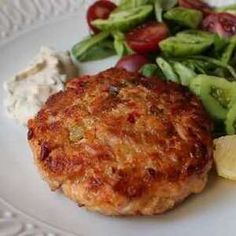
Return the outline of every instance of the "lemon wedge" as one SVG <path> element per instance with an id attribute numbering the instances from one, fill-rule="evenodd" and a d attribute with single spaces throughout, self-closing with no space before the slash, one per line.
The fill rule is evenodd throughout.
<path id="1" fill-rule="evenodd" d="M 229 136 L 225 136 L 214 140 L 214 144 L 215 148 L 214 153 L 214 158 L 216 166 L 216 169 L 219 176 L 232 180 L 236 180 L 236 135 L 231 135 Z"/>

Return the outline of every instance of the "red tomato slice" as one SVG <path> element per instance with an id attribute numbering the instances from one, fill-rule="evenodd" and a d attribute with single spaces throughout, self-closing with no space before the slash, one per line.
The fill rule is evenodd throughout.
<path id="1" fill-rule="evenodd" d="M 130 55 L 122 57 L 117 63 L 116 66 L 116 68 L 121 68 L 125 69 L 130 72 L 138 72 L 143 66 L 149 62 L 147 58 L 145 56 L 136 54 L 132 54 L 134 55 Z"/>
<path id="2" fill-rule="evenodd" d="M 214 13 L 209 15 L 203 20 L 202 25 L 203 29 L 208 31 L 210 32 L 217 33 L 221 36 L 224 37 L 228 37 L 232 36 L 236 34 L 236 16 L 228 13 Z"/>
<path id="3" fill-rule="evenodd" d="M 144 24 L 132 30 L 126 34 L 126 39 L 127 43 L 131 49 L 138 53 L 143 54 L 144 54 L 157 51 L 159 48 L 159 42 L 168 37 L 169 31 L 167 27 L 164 23 L 153 22 L 149 22 L 149 23 Z"/>
<path id="4" fill-rule="evenodd" d="M 195 9 L 201 11 L 205 14 L 208 14 L 212 12 L 212 8 L 206 3 L 200 0 L 180 0 L 178 1 L 180 6 L 186 8 Z"/>
<path id="5" fill-rule="evenodd" d="M 88 8 L 87 15 L 87 21 L 90 28 L 94 33 L 98 33 L 99 31 L 98 29 L 91 24 L 91 22 L 97 19 L 107 19 L 112 11 L 117 7 L 115 4 L 107 0 L 101 0 L 97 1 Z"/>

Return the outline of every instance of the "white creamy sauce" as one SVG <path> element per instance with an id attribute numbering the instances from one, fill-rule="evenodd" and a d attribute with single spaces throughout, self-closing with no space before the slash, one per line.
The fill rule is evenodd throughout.
<path id="1" fill-rule="evenodd" d="M 64 85 L 66 81 L 78 75 L 78 70 L 73 64 L 68 52 L 57 52 L 51 49 L 44 47 L 42 47 L 39 53 L 26 69 L 16 75 L 4 83 L 4 88 L 7 93 L 7 96 L 4 102 L 8 112 L 9 116 L 15 119 L 21 123 L 26 124 L 29 119 L 34 117 L 48 98 L 51 95 L 64 89 Z"/>

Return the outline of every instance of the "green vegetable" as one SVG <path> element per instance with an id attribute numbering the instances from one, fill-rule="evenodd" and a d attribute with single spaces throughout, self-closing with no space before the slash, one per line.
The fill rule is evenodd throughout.
<path id="1" fill-rule="evenodd" d="M 82 62 L 96 60 L 103 59 L 110 56 L 115 54 L 115 51 L 113 46 L 113 42 L 108 38 L 110 34 L 103 32 L 88 38 L 84 40 L 73 46 L 72 50 L 72 54 L 75 59 Z"/>
<path id="2" fill-rule="evenodd" d="M 203 17 L 203 13 L 197 10 L 184 8 L 178 7 L 177 8 L 173 8 L 166 12 L 164 16 L 165 19 L 176 22 L 176 23 L 189 28 L 196 29 L 199 25 Z"/>
<path id="3" fill-rule="evenodd" d="M 204 61 L 209 64 L 211 65 L 215 65 L 215 67 L 223 68 L 225 70 L 231 75 L 234 80 L 236 79 L 236 73 L 235 69 L 231 66 L 227 64 L 222 63 L 221 61 L 210 57 L 202 56 L 194 56 L 191 58 L 196 59 L 202 61 Z"/>
<path id="4" fill-rule="evenodd" d="M 107 39 L 94 46 L 88 50 L 85 54 L 81 55 L 80 60 L 82 62 L 90 61 L 101 60 L 114 55 L 116 54 L 113 44 L 112 40 L 109 40 Z"/>
<path id="5" fill-rule="evenodd" d="M 213 43 L 213 41 L 205 37 L 201 37 L 196 35 L 186 34 L 184 38 L 182 34 L 174 37 L 170 37 L 165 40 L 161 41 L 159 45 L 163 53 L 169 56 L 176 57 L 183 57 L 200 54 L 210 47 Z"/>
<path id="6" fill-rule="evenodd" d="M 236 48 L 236 37 L 232 37 L 234 38 L 231 38 L 230 42 L 222 56 L 222 60 L 221 58 L 222 63 L 226 64 L 226 65 L 230 63 L 230 61 Z"/>
<path id="7" fill-rule="evenodd" d="M 192 57 L 193 58 L 185 58 L 185 61 L 183 57 L 182 62 L 182 63 L 188 67 L 188 68 L 192 69 L 195 73 L 199 74 L 214 75 L 212 76 L 224 77 L 225 73 L 225 69 L 221 67 L 217 66 L 213 63 L 203 60 Z"/>
<path id="8" fill-rule="evenodd" d="M 219 35 L 217 34 L 212 33 L 204 31 L 198 30 L 188 30 L 180 32 L 177 34 L 178 38 L 182 37 L 183 38 L 190 37 L 194 37 L 194 40 L 198 39 L 199 41 L 204 42 L 208 41 L 206 42 L 212 43 L 213 46 L 211 51 L 208 53 L 213 57 L 221 57 L 222 53 L 222 51 L 226 48 L 229 43 L 229 40 L 225 38 L 219 37 Z"/>
<path id="9" fill-rule="evenodd" d="M 134 8 L 128 9 L 122 9 L 115 11 L 111 13 L 108 19 L 98 19 L 92 22 L 92 25 L 101 30 L 110 32 L 113 31 L 126 31 L 144 22 L 151 13 L 152 13 L 153 9 L 152 5 L 145 5 Z"/>
<path id="10" fill-rule="evenodd" d="M 156 59 L 157 64 L 161 70 L 166 79 L 173 82 L 179 83 L 179 79 L 177 75 L 174 71 L 170 63 L 169 63 L 164 59 L 160 57 Z"/>
<path id="11" fill-rule="evenodd" d="M 178 62 L 174 62 L 173 65 L 175 71 L 179 77 L 180 79 L 181 84 L 184 86 L 189 86 L 191 81 L 198 75 L 192 70 L 183 64 Z"/>
<path id="12" fill-rule="evenodd" d="M 126 9 L 135 8 L 140 6 L 149 4 L 150 0 L 121 0 L 118 8 L 119 10 L 122 9 Z"/>
<path id="13" fill-rule="evenodd" d="M 140 71 L 144 76 L 149 77 L 155 76 L 158 75 L 158 71 L 159 73 L 158 69 L 159 69 L 157 65 L 155 64 L 147 64 L 143 66 L 140 70 Z"/>
<path id="14" fill-rule="evenodd" d="M 177 4 L 177 0 L 152 0 L 153 4 L 154 2 L 155 13 L 157 21 L 162 22 L 163 20 L 162 21 L 162 16 L 163 12 L 168 10 L 172 8 Z"/>
<path id="15" fill-rule="evenodd" d="M 214 46 L 214 51 L 217 55 L 217 53 L 222 51 L 222 50 L 226 48 L 229 43 L 229 40 L 227 38 L 221 37 L 217 34 L 214 34 L 214 38 L 213 42 Z"/>
<path id="16" fill-rule="evenodd" d="M 199 41 L 201 42 L 206 41 L 213 43 L 214 42 L 215 34 L 204 31 L 198 30 L 187 30 L 179 32 L 176 36 L 179 38 L 185 39 L 186 37 L 190 40 L 192 40 L 192 42 Z"/>
<path id="17" fill-rule="evenodd" d="M 125 35 L 121 32 L 118 31 L 113 33 L 114 41 L 114 47 L 118 56 L 122 57 L 122 56 L 131 54 L 133 53 L 132 49 L 128 46 L 125 39 Z"/>
<path id="18" fill-rule="evenodd" d="M 172 8 L 176 5 L 177 5 L 177 0 L 121 0 L 119 5 L 118 10 L 122 9 L 125 10 L 138 7 L 141 6 L 151 4 L 154 6 L 155 12 L 156 17 L 157 21 L 162 22 L 162 16 L 163 12 L 168 10 Z"/>
<path id="19" fill-rule="evenodd" d="M 186 57 L 172 58 L 168 58 L 166 59 L 174 65 L 177 62 L 181 63 L 182 65 L 186 67 L 186 69 L 191 70 L 190 73 L 193 72 L 196 74 L 203 74 L 215 76 L 220 77 L 225 77 L 228 81 L 236 80 L 236 73 L 235 69 L 231 66 L 227 64 L 222 63 L 221 61 L 213 58 L 204 56 L 197 55 L 195 56 Z M 176 70 L 174 71 L 179 75 Z"/>
<path id="20" fill-rule="evenodd" d="M 225 120 L 226 131 L 228 135 L 231 135 L 236 134 L 236 103 L 234 103 L 234 104 L 229 111 L 227 115 L 226 122 Z"/>
<path id="21" fill-rule="evenodd" d="M 203 103 L 206 109 L 212 117 L 213 118 L 217 120 L 225 120 L 229 109 L 233 101 L 235 101 L 236 95 L 236 82 L 230 82 L 223 78 L 216 77 L 204 75 L 200 75 L 195 78 L 192 81 L 190 85 L 190 89 L 196 94 L 199 96 Z"/>

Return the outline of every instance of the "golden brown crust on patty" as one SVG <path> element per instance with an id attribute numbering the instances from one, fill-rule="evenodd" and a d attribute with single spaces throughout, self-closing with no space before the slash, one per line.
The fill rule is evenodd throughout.
<path id="1" fill-rule="evenodd" d="M 155 78 L 148 79 L 119 69 L 110 69 L 94 76 L 86 76 L 70 81 L 65 91 L 56 94 L 50 97 L 35 119 L 29 121 L 29 126 L 28 138 L 32 148 L 37 166 L 44 177 L 53 189 L 61 187 L 65 194 L 81 205 L 85 205 L 87 208 L 111 215 L 157 214 L 169 209 L 192 193 L 200 192 L 205 186 L 207 179 L 207 173 L 211 167 L 212 161 L 212 151 L 211 124 L 202 105 L 197 98 L 184 88 L 175 84 L 162 81 Z"/>

